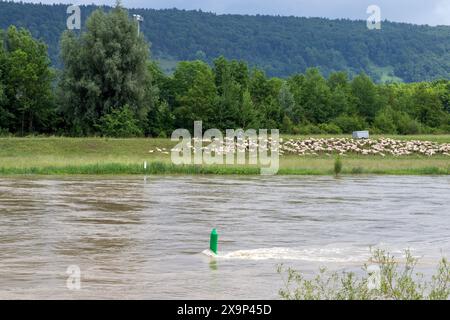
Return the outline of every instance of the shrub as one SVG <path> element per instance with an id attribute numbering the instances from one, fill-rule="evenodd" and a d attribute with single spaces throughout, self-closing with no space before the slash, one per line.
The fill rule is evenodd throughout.
<path id="1" fill-rule="evenodd" d="M 9 136 L 11 135 L 8 129 L 4 129 L 0 127 L 0 136 Z"/>
<path id="2" fill-rule="evenodd" d="M 443 124 L 439 129 L 444 133 L 448 133 L 446 134 L 450 133 L 450 115 L 447 117 L 448 119 L 445 124 Z"/>
<path id="3" fill-rule="evenodd" d="M 158 138 L 167 138 L 167 133 L 165 131 L 161 131 L 160 133 L 159 131 Z"/>
<path id="4" fill-rule="evenodd" d="M 397 118 L 396 120 L 397 132 L 400 134 L 418 134 L 422 132 L 423 131 L 421 123 L 416 120 L 412 118 L 406 113 L 399 113 Z"/>
<path id="5" fill-rule="evenodd" d="M 437 134 L 440 132 L 436 129 L 438 128 L 434 128 L 424 125 L 422 125 L 421 128 L 422 128 L 421 131 L 422 134 Z"/>
<path id="6" fill-rule="evenodd" d="M 378 112 L 374 120 L 374 126 L 382 133 L 388 133 L 395 134 L 397 131 L 396 125 L 395 125 L 393 112 L 392 108 L 388 107 L 386 107 Z"/>
<path id="7" fill-rule="evenodd" d="M 343 133 L 340 127 L 333 123 L 323 123 L 318 125 L 310 124 L 304 124 L 297 127 L 293 127 L 292 132 L 294 134 L 308 135 L 313 134 L 341 134 Z"/>
<path id="8" fill-rule="evenodd" d="M 318 134 L 322 134 L 323 133 L 321 129 L 317 126 L 312 124 L 307 124 L 305 125 L 300 125 L 298 128 L 298 133 L 302 135 Z"/>
<path id="9" fill-rule="evenodd" d="M 97 128 L 103 136 L 110 137 L 120 137 L 124 138 L 142 136 L 143 134 L 138 122 L 129 106 L 125 106 L 124 108 L 118 109 L 113 110 L 111 113 L 107 114 L 100 119 L 100 123 Z"/>
<path id="10" fill-rule="evenodd" d="M 361 167 L 353 167 L 351 171 L 352 174 L 362 174 L 364 171 L 365 170 Z"/>
<path id="11" fill-rule="evenodd" d="M 383 131 L 380 129 L 376 127 L 371 127 L 369 130 L 371 134 L 376 135 L 383 134 Z"/>
<path id="12" fill-rule="evenodd" d="M 342 129 L 335 124 L 333 123 L 325 124 L 325 123 L 323 124 L 319 124 L 319 129 L 323 132 L 321 133 L 332 134 L 342 134 Z"/>
<path id="13" fill-rule="evenodd" d="M 351 133 L 358 130 L 363 130 L 367 128 L 367 123 L 361 118 L 357 116 L 346 115 L 344 114 L 334 119 L 333 123 L 342 130 L 343 133 Z"/>
<path id="14" fill-rule="evenodd" d="M 334 163 L 334 172 L 337 177 L 341 172 L 342 170 L 342 162 L 339 156 L 337 156 Z"/>
<path id="15" fill-rule="evenodd" d="M 299 135 L 301 130 L 300 131 L 300 127 L 296 126 L 295 125 L 292 129 L 292 134 L 297 135 Z"/>
<path id="16" fill-rule="evenodd" d="M 278 273 L 283 276 L 285 287 L 278 292 L 283 299 L 296 300 L 420 300 L 424 299 L 431 300 L 447 300 L 450 296 L 450 266 L 446 259 L 442 258 L 438 265 L 436 273 L 428 281 L 424 280 L 423 274 L 416 272 L 415 267 L 419 260 L 412 256 L 409 250 L 405 250 L 405 263 L 401 266 L 395 258 L 383 250 L 372 251 L 371 265 L 377 267 L 378 273 L 366 263 L 363 268 L 365 275 L 359 278 L 355 273 L 350 272 L 336 273 L 328 273 L 325 268 L 321 268 L 318 275 L 309 281 L 301 273 L 290 268 L 285 270 L 282 264 L 278 268 Z M 283 274 L 287 270 L 287 279 Z"/>
<path id="17" fill-rule="evenodd" d="M 285 115 L 283 118 L 281 130 L 282 133 L 293 133 L 293 124 L 289 117 Z"/>

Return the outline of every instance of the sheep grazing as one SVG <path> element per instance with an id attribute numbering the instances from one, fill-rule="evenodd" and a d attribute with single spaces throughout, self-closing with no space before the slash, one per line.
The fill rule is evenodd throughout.
<path id="1" fill-rule="evenodd" d="M 385 157 L 389 155 L 396 157 L 415 155 L 421 155 L 429 157 L 439 155 L 450 156 L 450 143 L 442 144 L 430 141 L 410 140 L 397 140 L 389 138 L 369 139 L 335 138 L 309 138 L 304 140 L 298 139 L 289 139 L 284 142 L 280 141 L 278 148 L 272 147 L 272 138 L 267 139 L 259 139 L 259 143 L 246 140 L 238 142 L 234 148 L 229 145 L 227 140 L 221 143 L 214 139 L 214 144 L 210 145 L 212 139 L 203 140 L 202 143 L 208 144 L 201 149 L 210 151 L 219 155 L 234 154 L 237 152 L 255 151 L 257 147 L 262 151 L 278 151 L 280 155 L 317 156 L 323 155 L 328 157 L 335 153 L 344 156 L 350 154 L 355 154 L 365 156 L 378 156 Z M 165 148 L 156 148 L 156 152 L 164 154 L 168 154 Z M 195 148 L 190 144 L 191 152 L 196 153 Z M 181 150 L 172 149 L 171 151 L 179 152 Z"/>
<path id="2" fill-rule="evenodd" d="M 306 140 L 299 140 L 295 141 L 291 139 L 281 146 L 288 153 L 297 153 L 302 155 L 306 154 L 314 155 L 318 153 L 331 153 L 346 154 L 350 153 L 364 155 L 379 155 L 383 157 L 390 155 L 398 157 L 416 154 L 428 156 L 441 155 L 449 156 L 450 144 L 443 144 L 427 141 L 412 141 L 396 140 L 388 138 L 358 140 L 346 138 L 331 138 L 327 139 L 319 138 L 310 138 Z"/>

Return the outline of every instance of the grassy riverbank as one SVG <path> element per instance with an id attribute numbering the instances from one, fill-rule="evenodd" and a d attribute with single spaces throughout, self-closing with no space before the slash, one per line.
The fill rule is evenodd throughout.
<path id="1" fill-rule="evenodd" d="M 170 160 L 170 154 L 148 152 L 157 148 L 169 151 L 176 144 L 168 139 L 119 139 L 87 138 L 31 137 L 29 138 L 0 138 L 0 175 L 20 174 L 41 174 L 45 175 L 58 174 L 171 174 L 231 174 L 250 175 L 259 174 L 259 168 L 255 166 L 225 166 L 174 166 Z M 386 174 L 411 175 L 450 174 L 450 157 L 442 155 L 436 155 L 432 157 L 416 155 L 397 157 L 389 156 L 383 157 L 375 155 L 349 155 L 342 159 L 343 165 L 342 174 Z M 300 157 L 295 155 L 283 155 L 280 159 L 280 167 L 279 174 L 304 175 L 333 175 L 334 157 L 325 155 Z M 432 136 L 385 136 L 397 139 L 424 140 L 442 143 L 450 143 L 450 135 Z M 148 162 L 147 170 L 143 166 L 144 161 Z M 296 136 L 296 139 L 309 138 Z"/>

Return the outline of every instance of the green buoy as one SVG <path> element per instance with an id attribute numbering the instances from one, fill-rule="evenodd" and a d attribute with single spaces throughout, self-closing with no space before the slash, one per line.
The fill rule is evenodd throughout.
<path id="1" fill-rule="evenodd" d="M 218 235 L 216 229 L 214 228 L 211 233 L 210 238 L 210 249 L 213 253 L 217 254 L 218 244 Z"/>

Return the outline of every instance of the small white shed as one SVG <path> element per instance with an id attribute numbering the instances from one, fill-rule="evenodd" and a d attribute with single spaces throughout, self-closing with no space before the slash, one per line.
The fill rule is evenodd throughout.
<path id="1" fill-rule="evenodd" d="M 369 131 L 354 131 L 352 135 L 353 139 L 369 139 Z"/>

